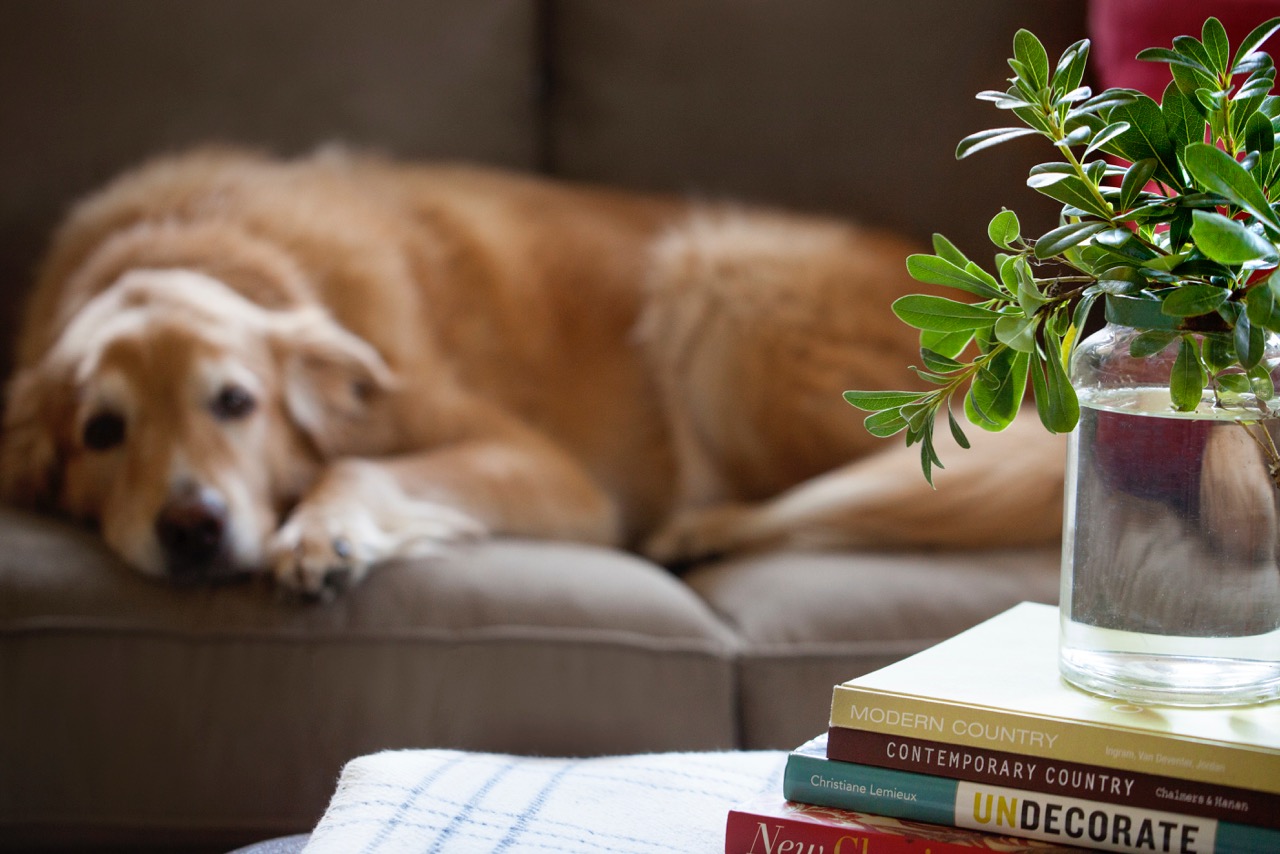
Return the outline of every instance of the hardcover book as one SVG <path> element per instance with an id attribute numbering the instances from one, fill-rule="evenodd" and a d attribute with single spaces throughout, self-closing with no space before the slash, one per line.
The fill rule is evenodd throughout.
<path id="1" fill-rule="evenodd" d="M 1259 854 L 1280 851 L 1280 830 L 1220 821 L 1211 818 L 959 780 L 827 759 L 825 734 L 791 752 L 785 767 L 783 794 L 789 800 L 953 827 L 1131 854 Z"/>
<path id="2" fill-rule="evenodd" d="M 781 854 L 787 852 L 846 854 L 975 854 L 982 851 L 992 851 L 1004 854 L 1055 854 L 1084 851 L 1046 842 L 1029 840 L 790 801 L 778 796 L 763 796 L 728 812 L 724 854 Z"/>
<path id="3" fill-rule="evenodd" d="M 1272 795 L 1280 794 L 1280 701 L 1241 707 L 1195 708 L 1140 706 L 1091 695 L 1067 684 L 1059 675 L 1057 665 L 1058 612 L 1056 607 L 1024 602 L 971 629 L 904 660 L 834 687 L 830 726 L 924 739 L 968 748 L 999 750 L 1047 760 L 1066 760 L 1106 768 L 1249 790 Z"/>
<path id="4" fill-rule="evenodd" d="M 830 759 L 1048 793 L 1177 812 L 1280 829 L 1280 795 L 1135 772 L 1123 771 L 1061 759 L 1047 760 L 1015 753 L 963 746 L 905 736 L 895 736 L 864 730 L 830 727 L 826 755 Z"/>

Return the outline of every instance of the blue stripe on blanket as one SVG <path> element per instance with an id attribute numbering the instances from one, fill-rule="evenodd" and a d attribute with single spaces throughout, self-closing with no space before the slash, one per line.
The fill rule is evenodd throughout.
<path id="1" fill-rule="evenodd" d="M 313 834 L 304 854 L 368 854 L 486 852 L 601 852 L 605 854 L 647 854 L 654 851 L 717 854 L 723 851 L 723 832 L 728 809 L 762 792 L 780 792 L 785 752 L 677 753 L 579 759 L 545 759 L 439 750 L 385 752 L 355 759 L 346 766 L 328 809 Z"/>

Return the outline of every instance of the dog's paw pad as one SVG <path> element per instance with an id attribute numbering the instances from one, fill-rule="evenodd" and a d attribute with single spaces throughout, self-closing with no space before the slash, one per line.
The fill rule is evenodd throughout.
<path id="1" fill-rule="evenodd" d="M 346 533 L 333 533 L 326 524 L 305 524 L 299 519 L 280 530 L 275 543 L 273 567 L 276 581 L 281 589 L 304 598 L 327 601 L 357 583 L 366 574 L 368 561 L 363 558 L 354 538 Z"/>

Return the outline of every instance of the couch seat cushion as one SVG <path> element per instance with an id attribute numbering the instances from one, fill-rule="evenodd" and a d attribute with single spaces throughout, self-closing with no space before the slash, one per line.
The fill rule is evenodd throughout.
<path id="1" fill-rule="evenodd" d="M 386 748 L 449 747 L 563 754 L 732 747 L 734 742 L 733 637 L 695 595 L 660 567 L 616 551 L 578 546 L 500 540 L 463 550 L 447 560 L 399 562 L 375 570 L 363 584 L 328 605 L 281 601 L 265 582 L 179 590 L 144 578 L 118 564 L 91 534 L 43 519 L 0 510 L 0 699 L 0 839 L 59 837 L 128 843 L 134 831 L 169 827 L 207 841 L 218 830 L 229 843 L 308 829 L 318 818 L 342 764 L 354 756 Z"/>
<path id="2" fill-rule="evenodd" d="M 745 557 L 699 568 L 685 579 L 740 634 L 743 645 L 740 657 L 741 740 L 744 748 L 791 749 L 826 730 L 832 686 L 915 653 L 1024 600 L 1057 603 L 1060 553 L 1058 548 L 957 553 L 873 553 L 777 552 Z"/>

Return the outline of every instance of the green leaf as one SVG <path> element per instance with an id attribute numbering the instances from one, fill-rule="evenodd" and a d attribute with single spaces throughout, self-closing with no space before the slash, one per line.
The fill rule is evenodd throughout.
<path id="1" fill-rule="evenodd" d="M 1147 280 L 1140 270 L 1134 267 L 1126 265 L 1117 265 L 1107 269 L 1098 277 L 1097 286 L 1104 293 L 1123 294 L 1136 293 L 1146 286 Z"/>
<path id="2" fill-rule="evenodd" d="M 1122 182 L 1118 210 L 1127 211 L 1132 208 L 1139 195 L 1150 181 L 1158 165 L 1156 158 L 1146 158 L 1133 163 L 1126 171 Z"/>
<path id="3" fill-rule="evenodd" d="M 1016 415 L 1024 395 L 1028 376 L 1029 358 L 1028 354 L 1007 349 L 1001 349 L 995 353 L 975 375 L 970 391 L 974 404 L 982 414 L 984 423 L 978 424 L 986 429 L 1003 430 L 1010 424 Z"/>
<path id="4" fill-rule="evenodd" d="M 1092 137 L 1084 152 L 1084 156 L 1087 157 L 1094 151 L 1109 142 L 1117 136 L 1130 130 L 1130 125 L 1126 122 L 1114 122 L 1108 125 Z"/>
<path id="5" fill-rule="evenodd" d="M 963 367 L 962 363 L 951 357 L 928 348 L 921 347 L 921 359 L 929 370 L 945 374 Z"/>
<path id="6" fill-rule="evenodd" d="M 1013 249 L 1012 243 L 1020 237 L 1020 225 L 1016 213 L 1007 209 L 1003 209 L 990 222 L 988 228 L 988 236 L 994 245 L 1007 249 Z"/>
<path id="7" fill-rule="evenodd" d="M 1035 319 L 1017 315 L 1007 315 L 1000 318 L 994 326 L 994 333 L 998 340 L 1017 352 L 1031 353 L 1035 351 L 1036 347 L 1035 335 L 1038 324 Z"/>
<path id="8" fill-rule="evenodd" d="M 1237 373 L 1223 373 L 1214 378 L 1215 383 L 1219 389 L 1236 394 L 1244 394 L 1251 391 L 1251 384 L 1246 374 Z"/>
<path id="9" fill-rule="evenodd" d="M 933 439 L 933 432 L 934 422 L 931 421 L 922 428 L 920 433 L 921 447 L 921 459 L 922 471 L 927 482 L 932 487 L 932 467 L 944 468 L 934 448 Z"/>
<path id="10" fill-rule="evenodd" d="M 957 147 L 955 155 L 957 159 L 962 159 L 978 151 L 1018 137 L 1035 134 L 1041 132 L 1032 128 L 1000 128 L 978 132 L 964 138 Z"/>
<path id="11" fill-rule="evenodd" d="M 1085 328 L 1089 319 L 1090 314 L 1100 295 L 1100 292 L 1094 291 L 1086 291 L 1086 293 L 1077 305 L 1072 314 L 1072 319 L 1071 324 L 1077 331 Z"/>
<path id="12" fill-rule="evenodd" d="M 1280 160 L 1277 156 L 1275 146 L 1275 129 L 1270 119 L 1261 112 L 1254 112 L 1245 123 L 1244 136 L 1246 150 L 1258 154 L 1258 162 L 1252 171 L 1256 182 L 1263 186 L 1270 186 L 1273 182 L 1274 173 Z"/>
<path id="13" fill-rule="evenodd" d="M 1049 83 L 1049 72 L 1047 51 L 1036 36 L 1026 29 L 1019 29 L 1015 34 L 1013 43 L 1015 59 L 1023 68 L 1029 82 L 1036 89 L 1044 88 Z"/>
<path id="14" fill-rule="evenodd" d="M 1029 370 L 1038 414 L 1044 427 L 1053 433 L 1066 433 L 1074 429 L 1079 419 L 1079 408 L 1078 397 L 1068 378 L 1062 357 L 1062 349 L 1058 342 L 1050 341 L 1046 349 L 1045 357 L 1042 363 L 1032 364 Z"/>
<path id="15" fill-rule="evenodd" d="M 993 103 L 998 109 L 1009 109 L 1034 107 L 1034 104 L 1026 100 L 1015 90 L 1004 92 L 992 90 L 985 90 L 975 95 L 976 99 Z"/>
<path id="16" fill-rule="evenodd" d="M 1045 234 L 1036 242 L 1035 249 L 1036 257 L 1043 260 L 1059 254 L 1066 249 L 1079 245 L 1093 235 L 1111 228 L 1108 223 L 1092 222 L 1080 222 L 1058 227 Z"/>
<path id="17" fill-rule="evenodd" d="M 888 438 L 906 429 L 908 425 L 900 410 L 896 409 L 891 409 L 873 413 L 863 420 L 864 428 L 872 435 L 878 438 Z"/>
<path id="18" fill-rule="evenodd" d="M 1226 101 L 1226 93 L 1222 91 L 1205 88 L 1198 88 L 1194 93 L 1196 98 L 1205 109 L 1211 113 L 1219 113 L 1225 107 Z M 1220 117 L 1216 115 L 1211 115 L 1211 121 L 1215 121 Z M 1214 136 L 1218 135 L 1215 130 Z"/>
<path id="19" fill-rule="evenodd" d="M 1199 352 L 1201 364 L 1209 375 L 1215 374 L 1237 363 L 1233 336 L 1223 333 L 1212 333 L 1204 336 L 1199 343 Z"/>
<path id="20" fill-rule="evenodd" d="M 1239 264 L 1255 267 L 1277 262 L 1280 258 L 1274 244 L 1238 222 L 1216 213 L 1195 210 L 1190 233 L 1198 248 L 1212 260 L 1229 265 Z"/>
<path id="21" fill-rule="evenodd" d="M 1172 401 L 1175 409 L 1182 412 L 1192 412 L 1199 406 L 1207 380 L 1207 375 L 1194 342 L 1188 337 L 1183 337 L 1170 375 L 1170 389 Z"/>
<path id="22" fill-rule="evenodd" d="M 1169 67 L 1173 78 L 1179 88 L 1197 110 L 1203 111 L 1199 101 L 1195 96 L 1195 92 L 1202 88 L 1206 89 L 1217 85 L 1214 77 L 1203 71 L 1186 65 L 1173 64 Z"/>
<path id="23" fill-rule="evenodd" d="M 1081 39 L 1068 47 L 1060 57 L 1050 82 L 1052 87 L 1058 91 L 1068 91 L 1076 89 L 1082 81 L 1086 67 L 1090 48 L 1089 39 Z"/>
<path id="24" fill-rule="evenodd" d="M 1224 77 L 1230 71 L 1231 61 L 1228 38 L 1225 29 L 1217 17 L 1210 17 L 1204 23 L 1202 29 L 1202 41 L 1209 56 L 1213 63 L 1210 70 Z"/>
<path id="25" fill-rule="evenodd" d="M 1140 51 L 1136 56 L 1138 60 L 1153 62 L 1162 62 L 1192 68 L 1206 75 L 1213 74 L 1203 63 L 1194 58 L 1167 48 L 1149 48 Z"/>
<path id="26" fill-rule="evenodd" d="M 1072 129 L 1061 139 L 1054 142 L 1055 145 L 1061 148 L 1066 148 L 1082 144 L 1091 138 L 1095 132 L 1094 128 L 1083 124 Z"/>
<path id="27" fill-rule="evenodd" d="M 955 288 L 988 299 L 1003 299 L 1007 296 L 982 278 L 967 269 L 961 268 L 944 258 L 938 256 L 921 254 L 913 254 L 906 259 L 908 273 L 916 280 L 925 283 Z"/>
<path id="28" fill-rule="evenodd" d="M 1158 165 L 1154 176 L 1172 186 L 1180 187 L 1184 184 L 1178 162 L 1177 147 L 1170 133 L 1160 106 L 1148 96 L 1138 95 L 1132 103 L 1117 106 L 1108 113 L 1107 120 L 1112 123 L 1123 121 L 1130 125 L 1129 130 L 1114 138 L 1103 147 L 1107 152 L 1117 154 L 1133 163 L 1150 158 L 1156 159 Z"/>
<path id="29" fill-rule="evenodd" d="M 1142 93 L 1136 90 L 1119 88 L 1112 88 L 1103 91 L 1075 108 L 1072 113 L 1094 112 L 1111 109 L 1120 106 L 1134 103 Z"/>
<path id="30" fill-rule="evenodd" d="M 1011 111 L 1029 127 L 1035 130 L 1034 131 L 1043 135 L 1049 135 L 1052 130 L 1051 126 L 1048 121 L 1041 113 L 1039 107 L 1030 108 L 1015 108 Z"/>
<path id="31" fill-rule="evenodd" d="M 920 333 L 920 345 L 922 351 L 929 350 L 944 356 L 953 358 L 960 355 L 973 340 L 974 334 L 972 330 L 967 330 L 956 332 L 942 332 L 925 330 Z"/>
<path id="32" fill-rule="evenodd" d="M 1240 112 L 1251 113 L 1260 103 L 1260 99 L 1269 94 L 1275 82 L 1276 70 L 1273 65 L 1267 65 L 1251 74 L 1236 94 L 1232 96 L 1232 100 L 1237 101 Z M 1243 102 L 1257 99 L 1257 103 L 1247 107 Z"/>
<path id="33" fill-rule="evenodd" d="M 1018 305 L 1022 308 L 1025 315 L 1029 317 L 1035 314 L 1047 301 L 1041 292 L 1031 272 L 1025 256 L 1018 256 L 1014 262 L 1014 273 L 1017 280 L 1016 294 Z"/>
<path id="34" fill-rule="evenodd" d="M 1267 198 L 1252 176 L 1231 156 L 1215 147 L 1204 143 L 1191 143 L 1184 150 L 1183 157 L 1185 165 L 1196 181 L 1208 189 L 1226 198 L 1232 203 L 1256 217 L 1274 232 L 1280 233 L 1280 222 L 1269 206 Z"/>
<path id="35" fill-rule="evenodd" d="M 1079 102 L 1088 99 L 1092 94 L 1092 90 L 1087 86 L 1080 86 L 1064 92 L 1053 100 L 1053 106 L 1060 106 Z"/>
<path id="36" fill-rule="evenodd" d="M 962 268 L 970 261 L 954 244 L 941 234 L 935 232 L 932 236 L 932 244 L 935 254 L 957 266 Z"/>
<path id="37" fill-rule="evenodd" d="M 1258 400 L 1266 402 L 1272 400 L 1276 393 L 1275 384 L 1268 366 L 1264 363 L 1256 366 L 1247 372 L 1253 392 Z"/>
<path id="38" fill-rule="evenodd" d="M 1259 25 L 1242 40 L 1233 64 L 1233 69 L 1250 57 L 1260 49 L 1263 42 L 1278 30 L 1280 30 L 1280 17 L 1274 17 Z"/>
<path id="39" fill-rule="evenodd" d="M 963 449 L 970 449 L 970 443 L 954 415 L 948 407 L 947 414 L 951 433 L 957 445 Z"/>
<path id="40" fill-rule="evenodd" d="M 914 436 L 908 435 L 908 445 L 912 444 L 922 436 L 922 432 L 935 415 L 936 411 L 936 405 L 921 401 L 916 403 L 906 405 L 900 408 L 899 412 L 906 421 L 909 429 Z"/>
<path id="41" fill-rule="evenodd" d="M 908 391 L 846 391 L 843 395 L 846 402 L 855 407 L 867 411 L 879 411 L 899 408 L 904 405 L 917 401 L 927 393 Z"/>
<path id="42" fill-rule="evenodd" d="M 1246 308 L 1251 325 L 1273 331 L 1280 331 L 1280 284 L 1277 273 L 1274 273 L 1263 282 L 1255 285 L 1249 289 L 1245 297 Z"/>
<path id="43" fill-rule="evenodd" d="M 1027 186 L 1036 189 L 1052 184 L 1076 174 L 1074 167 L 1067 163 L 1056 162 L 1035 165 L 1029 171 L 1029 176 L 1027 180 Z"/>
<path id="44" fill-rule="evenodd" d="M 1260 362 L 1265 349 L 1265 330 L 1260 327 L 1253 327 L 1246 312 L 1241 312 L 1236 319 L 1233 334 L 1236 356 L 1241 366 L 1247 370 L 1252 368 Z"/>
<path id="45" fill-rule="evenodd" d="M 1162 352 L 1180 336 L 1177 332 L 1162 330 L 1150 330 L 1141 333 L 1130 342 L 1130 355 L 1136 358 L 1145 358 Z"/>
<path id="46" fill-rule="evenodd" d="M 1187 96 L 1183 94 L 1175 82 L 1171 82 L 1166 88 L 1162 96 L 1161 111 L 1167 129 L 1178 151 L 1191 142 L 1203 142 L 1205 137 L 1205 123 L 1201 114 Z"/>
<path id="47" fill-rule="evenodd" d="M 1127 228 L 1123 227 L 1115 227 L 1100 232 L 1094 236 L 1093 242 L 1098 245 L 1110 248 L 1117 248 L 1125 244 L 1134 237 L 1134 233 Z"/>
<path id="48" fill-rule="evenodd" d="M 1227 300 L 1229 293 L 1226 289 L 1210 285 L 1191 284 L 1178 287 L 1169 292 L 1161 304 L 1162 314 L 1175 317 L 1192 317 L 1212 313 Z"/>
<path id="49" fill-rule="evenodd" d="M 974 330 L 992 326 L 1001 316 L 998 312 L 978 306 L 931 295 L 914 294 L 898 298 L 892 305 L 893 312 L 905 323 L 915 328 L 940 332 L 954 332 Z"/>
<path id="50" fill-rule="evenodd" d="M 1107 205 L 1095 195 L 1090 185 L 1078 177 L 1069 175 L 1049 185 L 1034 187 L 1037 191 L 1058 201 L 1104 219 L 1110 219 L 1114 214 Z"/>
<path id="51" fill-rule="evenodd" d="M 1176 36 L 1173 40 L 1174 50 L 1184 56 L 1197 62 L 1207 72 L 1209 77 L 1216 77 L 1217 72 L 1215 60 L 1205 45 L 1191 36 Z"/>

